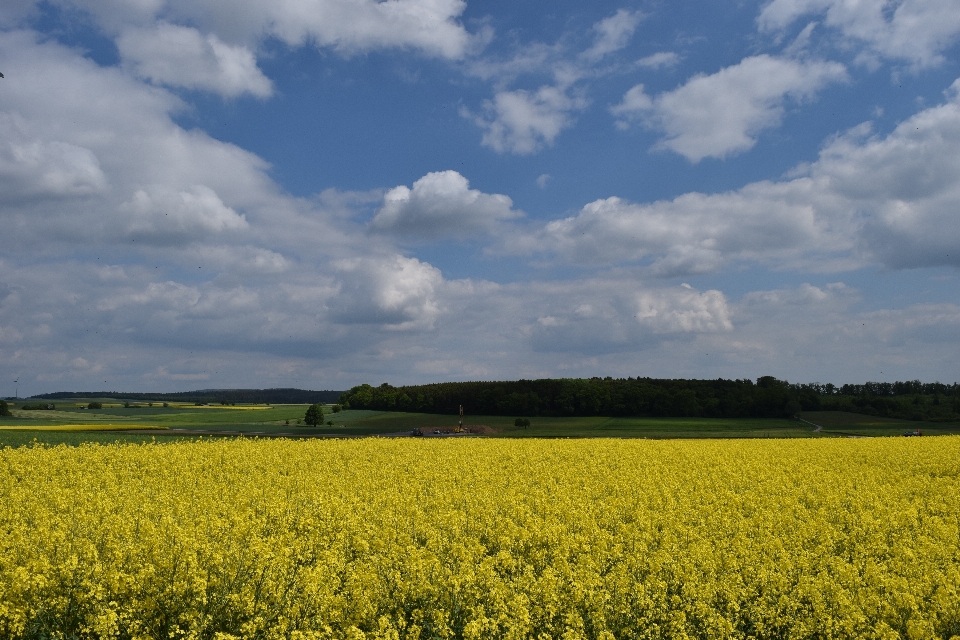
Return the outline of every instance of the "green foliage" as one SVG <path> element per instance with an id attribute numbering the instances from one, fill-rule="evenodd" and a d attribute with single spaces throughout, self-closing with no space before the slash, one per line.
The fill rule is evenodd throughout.
<path id="1" fill-rule="evenodd" d="M 39 403 L 35 404 L 25 404 L 20 407 L 21 410 L 25 410 L 29 411 L 36 410 L 55 410 L 56 406 L 51 403 Z"/>
<path id="2" fill-rule="evenodd" d="M 755 380 L 699 380 L 636 378 L 549 379 L 509 381 L 455 382 L 416 386 L 394 387 L 385 383 L 377 387 L 366 384 L 355 387 L 341 396 L 340 404 L 358 409 L 446 414 L 457 414 L 461 404 L 471 415 L 578 416 L 613 416 L 736 418 L 780 418 L 793 416 L 801 411 L 846 411 L 900 419 L 955 421 L 960 419 L 960 385 L 912 382 L 833 386 L 829 384 L 792 384 L 767 375 Z"/>
<path id="3" fill-rule="evenodd" d="M 12 415 L 6 402 L 0 399 L 0 417 L 10 416 Z"/>
<path id="4" fill-rule="evenodd" d="M 525 418 L 517 418 L 514 422 L 514 427 L 528 428 L 530 425 L 530 420 Z"/>
<path id="5" fill-rule="evenodd" d="M 96 402 L 90 402 L 87 406 L 88 409 L 93 410 L 99 410 L 103 408 L 103 406 L 101 402 L 100 402 L 94 401 Z"/>
<path id="6" fill-rule="evenodd" d="M 334 404 L 332 407 L 332 412 L 335 413 L 339 413 L 342 409 L 341 405 L 339 404 Z"/>
<path id="7" fill-rule="evenodd" d="M 322 424 L 324 416 L 323 412 L 323 408 L 320 403 L 310 405 L 307 410 L 304 417 L 304 422 L 309 426 L 316 427 Z"/>

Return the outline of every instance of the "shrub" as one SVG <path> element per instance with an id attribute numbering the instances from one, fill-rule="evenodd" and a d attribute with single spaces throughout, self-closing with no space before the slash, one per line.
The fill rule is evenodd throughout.
<path id="1" fill-rule="evenodd" d="M 517 418 L 514 423 L 514 426 L 519 427 L 527 428 L 531 425 L 529 419 L 525 418 Z"/>
<path id="2" fill-rule="evenodd" d="M 12 415 L 6 402 L 0 399 L 0 416 L 10 416 Z"/>
<path id="3" fill-rule="evenodd" d="M 103 408 L 103 406 L 101 402 L 90 402 L 87 406 L 88 409 L 93 410 L 98 410 Z"/>

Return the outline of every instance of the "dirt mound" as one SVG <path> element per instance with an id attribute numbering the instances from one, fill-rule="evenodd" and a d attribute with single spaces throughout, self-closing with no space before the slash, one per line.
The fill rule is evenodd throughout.
<path id="1" fill-rule="evenodd" d="M 488 435 L 496 433 L 496 430 L 486 425 L 467 425 L 464 427 L 469 433 L 478 434 L 483 434 Z"/>

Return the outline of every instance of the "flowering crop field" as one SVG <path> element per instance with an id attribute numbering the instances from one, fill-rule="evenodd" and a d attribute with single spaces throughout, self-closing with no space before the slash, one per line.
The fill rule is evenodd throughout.
<path id="1" fill-rule="evenodd" d="M 605 440 L 345 440 L 304 442 L 240 440 L 134 445 L 0 449 L 0 638 L 761 638 L 949 638 L 960 635 L 960 437 L 910 439 L 681 441 Z"/>

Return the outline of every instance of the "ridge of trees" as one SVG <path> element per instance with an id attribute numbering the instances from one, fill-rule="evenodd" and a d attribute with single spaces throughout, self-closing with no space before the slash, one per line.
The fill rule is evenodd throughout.
<path id="1" fill-rule="evenodd" d="M 107 391 L 91 392 L 59 392 L 35 395 L 33 399 L 112 398 L 139 401 L 224 403 L 273 404 L 307 404 L 335 402 L 345 392 L 329 390 L 316 391 L 291 388 L 278 388 L 274 389 L 212 389 L 182 392 L 164 393 L 136 393 Z"/>
<path id="2" fill-rule="evenodd" d="M 472 415 L 709 417 L 726 418 L 759 417 L 789 417 L 801 411 L 834 410 L 912 420 L 960 421 L 960 385 L 914 381 L 887 383 L 869 382 L 862 384 L 793 384 L 767 375 L 756 380 L 700 380 L 637 378 L 543 379 L 536 380 L 453 382 L 395 387 L 385 383 L 377 387 L 365 384 L 354 387 L 340 396 L 339 401 L 345 408 L 456 414 L 461 404 Z"/>

